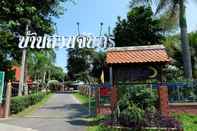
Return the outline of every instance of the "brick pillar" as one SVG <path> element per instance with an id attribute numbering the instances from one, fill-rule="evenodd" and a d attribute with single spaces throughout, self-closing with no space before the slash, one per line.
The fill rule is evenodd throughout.
<path id="1" fill-rule="evenodd" d="M 159 102 L 160 106 L 160 110 L 161 114 L 165 116 L 169 116 L 169 112 L 168 97 L 168 87 L 166 86 L 159 86 L 158 89 Z"/>
<path id="2" fill-rule="evenodd" d="M 4 118 L 5 116 L 5 106 L 2 104 L 0 104 L 0 118 Z"/>

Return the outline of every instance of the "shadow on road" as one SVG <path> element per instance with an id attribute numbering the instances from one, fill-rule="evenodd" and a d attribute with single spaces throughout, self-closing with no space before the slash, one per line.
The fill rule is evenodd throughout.
<path id="1" fill-rule="evenodd" d="M 77 120 L 76 119 L 72 120 L 69 120 L 65 122 L 72 124 L 70 125 L 79 126 L 87 126 L 89 124 L 88 121 L 89 120 L 79 120 L 81 119 Z"/>

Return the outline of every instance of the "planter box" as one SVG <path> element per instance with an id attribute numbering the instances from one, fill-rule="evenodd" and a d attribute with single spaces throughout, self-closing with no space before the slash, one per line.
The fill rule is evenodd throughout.
<path id="1" fill-rule="evenodd" d="M 187 113 L 196 115 L 197 113 L 197 103 L 191 103 L 193 102 L 189 103 L 169 103 L 169 106 L 170 112 L 179 113 Z"/>
<path id="2" fill-rule="evenodd" d="M 136 128 L 124 127 L 120 126 L 116 126 L 104 125 L 105 126 L 108 128 L 114 129 L 118 130 L 117 129 L 121 131 L 129 131 L 133 130 L 140 131 L 138 130 L 143 131 L 183 131 L 183 129 L 171 128 L 166 128 L 152 127 L 148 127 Z"/>

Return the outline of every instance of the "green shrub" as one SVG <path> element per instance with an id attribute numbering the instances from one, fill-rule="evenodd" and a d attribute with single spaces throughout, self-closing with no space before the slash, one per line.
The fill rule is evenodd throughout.
<path id="1" fill-rule="evenodd" d="M 128 104 L 128 108 L 123 109 L 120 113 L 119 119 L 122 120 L 119 122 L 123 122 L 120 124 L 126 125 L 130 125 L 132 123 L 137 125 L 138 126 L 143 122 L 144 114 L 144 110 L 139 108 L 140 107 L 137 107 L 134 103 L 130 102 Z"/>
<path id="2" fill-rule="evenodd" d="M 11 100 L 10 111 L 11 109 L 11 114 L 17 114 L 17 113 L 22 111 L 26 108 L 39 102 L 44 98 L 47 94 L 43 92 L 38 92 L 40 93 L 36 93 L 26 96 L 20 96 L 12 97 Z"/>
<path id="3" fill-rule="evenodd" d="M 139 107 L 143 109 L 145 109 L 149 107 L 156 106 L 157 102 L 157 95 L 155 91 L 154 93 L 154 90 L 149 89 L 151 88 L 143 87 L 132 87 L 128 89 L 128 99 L 133 101 L 135 105 L 136 104 Z"/>
<path id="4" fill-rule="evenodd" d="M 133 103 L 137 105 L 139 107 L 143 109 L 146 109 L 147 107 L 151 107 L 156 105 L 157 103 L 158 98 L 157 95 L 156 91 L 150 88 L 147 88 L 147 86 L 141 85 L 135 85 L 137 86 L 131 85 L 133 86 L 124 86 L 120 88 L 119 87 L 119 91 L 124 90 L 124 94 L 123 92 L 120 98 L 123 102 L 123 104 L 126 104 L 126 101 L 133 101 Z"/>
<path id="5" fill-rule="evenodd" d="M 151 108 L 151 110 L 155 109 L 155 108 L 157 101 L 157 97 L 155 92 L 154 92 L 149 88 L 147 88 L 143 86 L 136 86 L 138 87 L 133 86 L 132 87 L 125 89 L 125 92 L 120 99 L 117 104 L 116 110 L 115 111 L 113 115 L 114 115 L 114 119 L 119 121 L 122 124 L 127 126 L 133 124 L 137 126 L 139 126 L 143 124 L 144 122 L 145 112 Z M 121 87 L 120 89 L 122 89 Z"/>
<path id="6" fill-rule="evenodd" d="M 49 82 L 48 80 L 47 87 L 52 91 L 57 91 L 60 87 L 61 85 L 59 81 L 55 80 L 50 80 Z"/>

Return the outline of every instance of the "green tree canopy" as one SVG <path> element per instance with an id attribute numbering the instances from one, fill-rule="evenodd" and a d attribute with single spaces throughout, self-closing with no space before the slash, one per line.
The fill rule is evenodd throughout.
<path id="1" fill-rule="evenodd" d="M 68 52 L 68 58 L 67 63 L 68 75 L 71 81 L 72 80 L 77 80 L 80 76 L 80 74 L 82 74 L 87 71 L 89 71 L 90 67 L 91 59 L 93 51 L 93 49 L 89 49 L 87 48 L 81 49 L 77 48 L 75 49 L 69 49 Z"/>
<path id="2" fill-rule="evenodd" d="M 6 71 L 6 78 L 11 80 L 12 76 L 7 74 L 11 74 L 11 69 L 13 62 L 19 63 L 19 61 L 21 58 L 21 51 L 18 47 L 18 40 L 16 37 L 18 34 L 23 35 L 25 35 L 25 28 L 28 23 L 29 27 L 29 30 L 30 28 L 31 32 L 35 32 L 39 35 L 41 35 L 46 34 L 44 33 L 50 34 L 54 32 L 54 29 L 52 20 L 52 16 L 57 16 L 61 15 L 64 11 L 62 2 L 69 1 L 70 0 L 1 0 L 0 3 L 0 59 L 0 70 Z"/>
<path id="3" fill-rule="evenodd" d="M 77 49 L 69 49 L 68 54 L 68 59 L 67 64 L 68 74 L 69 80 L 80 80 L 88 82 L 90 82 L 90 79 L 94 81 L 95 83 L 95 81 L 99 82 L 102 71 L 103 70 L 105 69 L 105 53 L 103 52 L 99 52 L 93 49 L 83 48 L 84 49 L 79 49 L 75 48 Z"/>
<path id="4" fill-rule="evenodd" d="M 166 47 L 167 50 L 169 55 L 173 58 L 173 62 L 172 65 L 173 65 L 177 68 L 183 73 L 183 60 L 181 56 L 182 52 L 181 47 L 180 35 L 172 35 L 174 36 L 169 36 L 163 41 L 165 42 L 163 42 Z M 196 78 L 197 78 L 197 32 L 192 32 L 188 34 L 189 38 L 189 42 L 191 50 L 191 57 L 193 73 L 193 77 Z M 182 74 L 178 74 L 182 76 L 184 75 Z M 181 76 L 177 76 L 175 77 L 179 77 Z"/>
<path id="5" fill-rule="evenodd" d="M 188 36 L 187 29 L 186 11 L 186 4 L 187 0 L 131 0 L 131 5 L 132 7 L 141 4 L 148 5 L 148 6 L 152 4 L 152 3 L 156 3 L 157 6 L 155 14 L 170 14 L 168 20 L 170 20 L 172 18 L 176 18 L 180 28 L 181 49 L 183 62 L 184 71 L 184 75 L 186 79 L 192 79 L 192 66 L 191 53 L 190 49 Z"/>
<path id="6" fill-rule="evenodd" d="M 122 19 L 119 17 L 118 16 L 118 21 L 114 30 L 115 42 L 117 47 L 126 46 L 145 45 L 157 44 L 161 44 L 161 39 L 162 41 L 163 37 L 161 34 L 162 29 L 160 26 L 160 20 L 155 18 L 153 18 L 153 13 L 150 7 L 141 6 L 139 7 L 131 8 L 127 15 L 127 17 L 126 19 Z"/>

